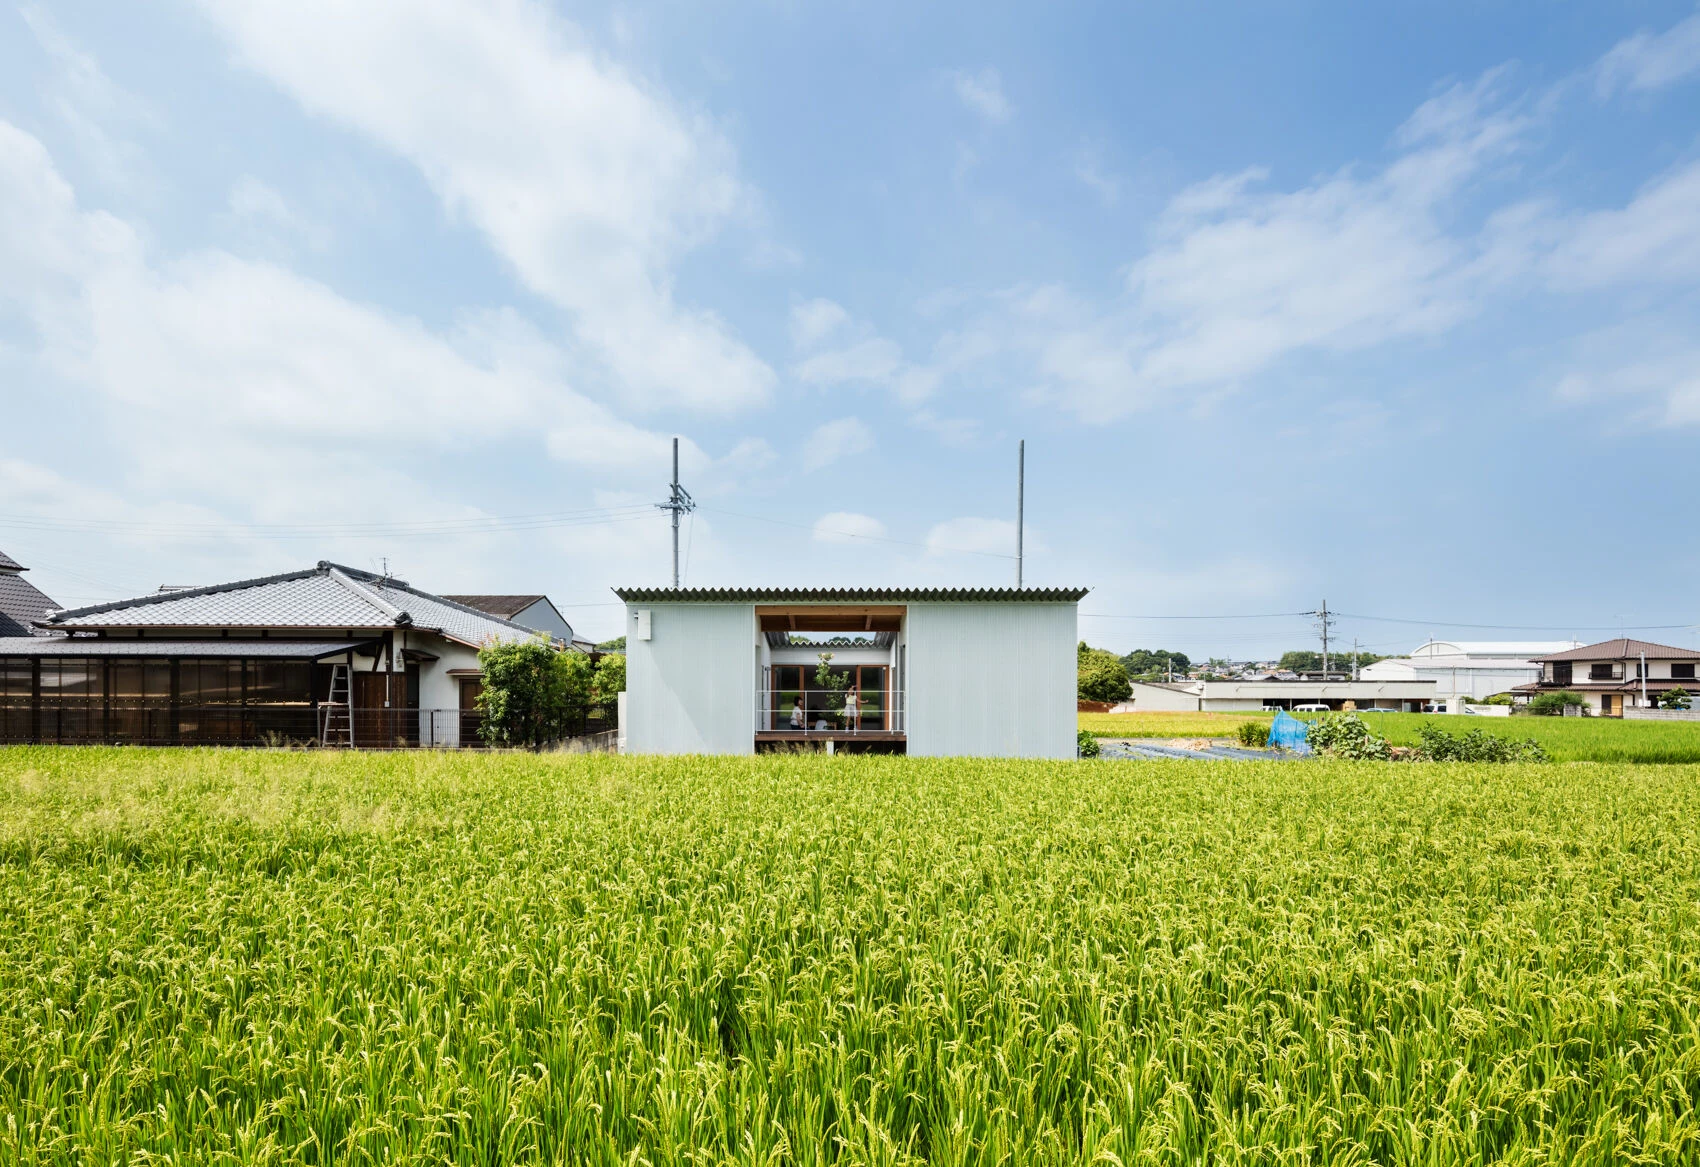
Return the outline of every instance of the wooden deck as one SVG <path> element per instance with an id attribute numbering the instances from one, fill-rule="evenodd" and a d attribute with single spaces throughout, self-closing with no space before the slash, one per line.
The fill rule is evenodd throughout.
<path id="1" fill-rule="evenodd" d="M 757 743 L 771 742 L 804 743 L 833 741 L 839 743 L 900 743 L 906 741 L 906 733 L 894 731 L 855 730 L 788 730 L 755 731 L 755 739 Z"/>

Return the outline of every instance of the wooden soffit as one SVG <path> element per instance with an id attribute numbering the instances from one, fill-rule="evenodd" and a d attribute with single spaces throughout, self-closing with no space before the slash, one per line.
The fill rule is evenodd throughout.
<path id="1" fill-rule="evenodd" d="M 905 609 L 901 606 L 877 605 L 757 605 L 756 612 L 761 632 L 900 632 Z"/>

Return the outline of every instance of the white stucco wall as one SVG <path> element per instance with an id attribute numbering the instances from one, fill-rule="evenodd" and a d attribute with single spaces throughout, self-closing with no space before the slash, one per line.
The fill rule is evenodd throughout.
<path id="1" fill-rule="evenodd" d="M 625 630 L 627 637 L 627 751 L 631 753 L 667 753 L 752 754 L 759 652 L 753 604 L 676 604 L 664 603 L 633 603 L 627 606 Z M 638 639 L 637 614 L 641 609 L 650 611 L 651 639 Z"/>
<path id="2" fill-rule="evenodd" d="M 987 756 L 1073 758 L 1076 754 L 1077 606 L 1073 603 L 1010 602 L 1006 603 L 910 603 L 905 624 L 908 683 L 907 752 L 913 756 Z"/>

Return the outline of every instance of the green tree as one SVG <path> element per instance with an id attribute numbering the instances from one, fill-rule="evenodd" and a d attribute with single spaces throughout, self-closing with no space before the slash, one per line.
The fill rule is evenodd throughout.
<path id="1" fill-rule="evenodd" d="M 626 656 L 620 653 L 605 654 L 595 666 L 592 681 L 591 701 L 593 708 L 602 719 L 611 723 L 617 718 L 617 696 L 626 689 Z"/>
<path id="2" fill-rule="evenodd" d="M 490 743 L 536 748 L 566 736 L 582 722 L 590 700 L 591 672 L 588 656 L 582 653 L 558 651 L 545 636 L 525 641 L 486 644 L 479 652 L 479 663 L 483 673 L 483 686 L 477 701 L 483 717 L 479 733 Z"/>
<path id="3" fill-rule="evenodd" d="M 598 651 L 605 652 L 624 653 L 626 649 L 626 636 L 622 635 L 615 638 L 598 643 L 596 647 Z"/>
<path id="4" fill-rule="evenodd" d="M 1323 667 L 1321 653 L 1309 650 L 1293 650 L 1283 654 L 1278 664 L 1279 669 L 1302 673 L 1321 672 Z M 1348 647 L 1345 651 L 1330 651 L 1328 664 L 1330 672 L 1349 672 L 1354 658 Z M 1385 654 L 1377 654 L 1360 651 L 1357 655 L 1357 663 L 1360 668 L 1388 658 Z"/>
<path id="5" fill-rule="evenodd" d="M 1128 675 L 1140 679 L 1160 680 L 1166 678 L 1172 670 L 1175 675 L 1184 676 L 1192 666 L 1188 654 L 1170 650 L 1153 650 L 1137 649 L 1120 659 Z"/>
<path id="6" fill-rule="evenodd" d="M 1556 691 L 1538 694 L 1529 703 L 1529 709 L 1532 714 L 1542 716 L 1560 716 L 1566 706 L 1573 705 L 1587 707 L 1587 699 L 1580 694 L 1568 691 Z"/>
<path id="7" fill-rule="evenodd" d="M 1659 696 L 1657 700 L 1657 706 L 1662 709 L 1673 710 L 1686 710 L 1690 708 L 1691 699 L 1686 690 L 1678 686 L 1670 689 Z"/>
<path id="8" fill-rule="evenodd" d="M 831 668 L 832 653 L 819 653 L 819 661 L 815 675 L 815 684 L 827 692 L 825 698 L 827 709 L 836 717 L 842 715 L 845 708 L 845 693 L 849 686 L 851 675 L 848 670 L 838 671 Z"/>
<path id="9" fill-rule="evenodd" d="M 1106 650 L 1092 648 L 1082 641 L 1077 648 L 1077 699 L 1113 703 L 1126 700 L 1132 693 L 1127 671 L 1119 657 Z"/>

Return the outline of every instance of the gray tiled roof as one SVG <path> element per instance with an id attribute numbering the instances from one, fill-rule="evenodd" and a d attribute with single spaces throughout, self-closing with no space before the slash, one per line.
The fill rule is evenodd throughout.
<path id="1" fill-rule="evenodd" d="M 49 611 L 57 607 L 55 602 L 13 571 L 0 571 L 0 637 L 40 635 L 33 623 L 44 618 Z"/>
<path id="2" fill-rule="evenodd" d="M 191 640 L 157 638 L 80 636 L 76 637 L 0 637 L 0 656 L 65 657 L 247 658 L 263 658 L 293 660 L 313 660 L 342 654 L 373 642 L 353 640 L 292 640 L 277 638 L 206 638 Z"/>
<path id="3" fill-rule="evenodd" d="M 20 564 L 9 556 L 4 552 L 0 550 L 0 571 L 20 571 L 25 570 Z"/>
<path id="4" fill-rule="evenodd" d="M 311 569 L 213 586 L 163 593 L 56 613 L 47 623 L 53 628 L 64 630 L 158 628 L 385 629 L 407 627 L 433 631 L 473 646 L 492 640 L 521 640 L 534 635 L 532 630 L 409 586 L 406 582 L 323 561 Z"/>
<path id="5" fill-rule="evenodd" d="M 686 603 L 717 602 L 740 603 L 829 602 L 864 603 L 885 602 L 1076 602 L 1087 594 L 1087 588 L 700 588 L 652 588 L 614 588 L 615 595 L 626 602 L 677 602 Z"/>

